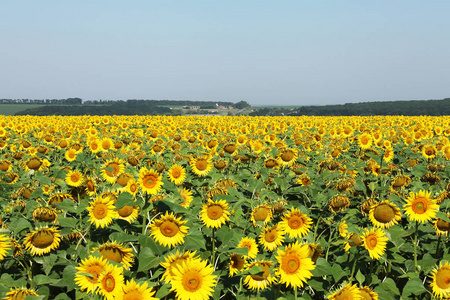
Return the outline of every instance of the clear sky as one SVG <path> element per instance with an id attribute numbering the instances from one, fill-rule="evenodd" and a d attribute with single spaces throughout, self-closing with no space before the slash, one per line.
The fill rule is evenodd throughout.
<path id="1" fill-rule="evenodd" d="M 59 99 L 79 96 L 83 100 L 106 99 L 159 99 L 217 101 L 246 101 L 253 105 L 293 105 L 338 104 L 353 102 L 424 99 L 442 99 L 450 96 L 450 1 L 397 0 L 357 1 L 334 0 L 312 1 L 290 0 L 279 1 L 227 0 L 220 1 L 208 0 L 182 1 L 120 0 L 41 0 L 0 0 L 0 98 Z"/>

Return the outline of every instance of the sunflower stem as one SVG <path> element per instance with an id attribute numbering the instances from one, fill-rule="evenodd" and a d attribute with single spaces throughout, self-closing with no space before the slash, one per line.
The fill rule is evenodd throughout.
<path id="1" fill-rule="evenodd" d="M 293 299 L 297 300 L 297 295 L 298 297 L 297 292 L 297 287 L 294 287 L 294 294 L 295 298 Z"/>
<path id="2" fill-rule="evenodd" d="M 214 265 L 215 261 L 215 228 L 212 228 L 212 248 L 211 265 L 215 266 Z"/>
<path id="3" fill-rule="evenodd" d="M 435 256 L 437 259 L 439 252 L 440 245 L 441 239 L 441 235 L 439 235 L 436 249 Z"/>
<path id="4" fill-rule="evenodd" d="M 354 274 L 356 269 L 356 265 L 359 259 L 359 249 L 358 247 L 357 252 L 354 257 L 354 260 L 351 273 L 349 280 L 350 284 L 353 280 Z"/>
<path id="5" fill-rule="evenodd" d="M 316 223 L 314 231 L 313 239 L 314 243 L 316 242 L 316 238 L 317 232 L 319 225 L 320 220 L 321 222 L 321 217 L 320 215 Z"/>
<path id="6" fill-rule="evenodd" d="M 144 212 L 142 226 L 142 234 L 145 234 L 147 223 L 147 216 Z M 146 208 L 149 198 L 148 200 L 148 196 L 149 197 L 147 193 L 146 194 L 144 199 L 144 203 L 143 208 Z"/>
<path id="7" fill-rule="evenodd" d="M 418 228 L 419 224 L 417 220 L 416 223 L 415 229 L 414 242 L 414 259 L 415 273 L 419 272 L 418 271 L 417 260 L 417 244 L 418 232 Z"/>

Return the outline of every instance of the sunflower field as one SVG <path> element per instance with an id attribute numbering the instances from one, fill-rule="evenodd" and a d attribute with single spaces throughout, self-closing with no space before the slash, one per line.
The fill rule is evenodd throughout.
<path id="1" fill-rule="evenodd" d="M 386 116 L 372 117 L 249 117 L 99 116 L 62 117 L 0 116 L 0 298 L 5 299 L 129 299 L 177 299 L 182 300 L 231 299 L 450 299 L 450 165 L 450 118 Z"/>

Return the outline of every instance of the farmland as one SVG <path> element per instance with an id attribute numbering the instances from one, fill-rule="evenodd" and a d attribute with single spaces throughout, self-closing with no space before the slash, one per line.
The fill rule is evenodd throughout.
<path id="1" fill-rule="evenodd" d="M 0 116 L 0 296 L 9 299 L 28 294 L 30 299 L 359 299 L 440 299 L 450 296 L 450 248 L 448 243 L 450 194 L 450 121 L 448 117 L 414 116 L 337 117 L 161 116 Z"/>

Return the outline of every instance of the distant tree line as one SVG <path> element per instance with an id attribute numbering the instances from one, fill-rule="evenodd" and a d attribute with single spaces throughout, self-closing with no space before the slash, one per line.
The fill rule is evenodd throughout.
<path id="1" fill-rule="evenodd" d="M 399 101 L 372 102 L 352 103 L 348 103 L 341 105 L 307 106 L 302 106 L 295 108 L 271 107 L 260 108 L 251 113 L 252 116 L 299 116 L 303 115 L 310 116 L 360 116 L 383 115 L 396 115 L 413 116 L 426 115 L 435 116 L 450 115 L 450 98 L 446 98 L 442 100 L 421 100 Z"/>
<path id="2" fill-rule="evenodd" d="M 82 99 L 80 98 L 69 98 L 65 99 L 0 99 L 0 104 L 34 104 L 53 105 L 82 105 Z"/>

